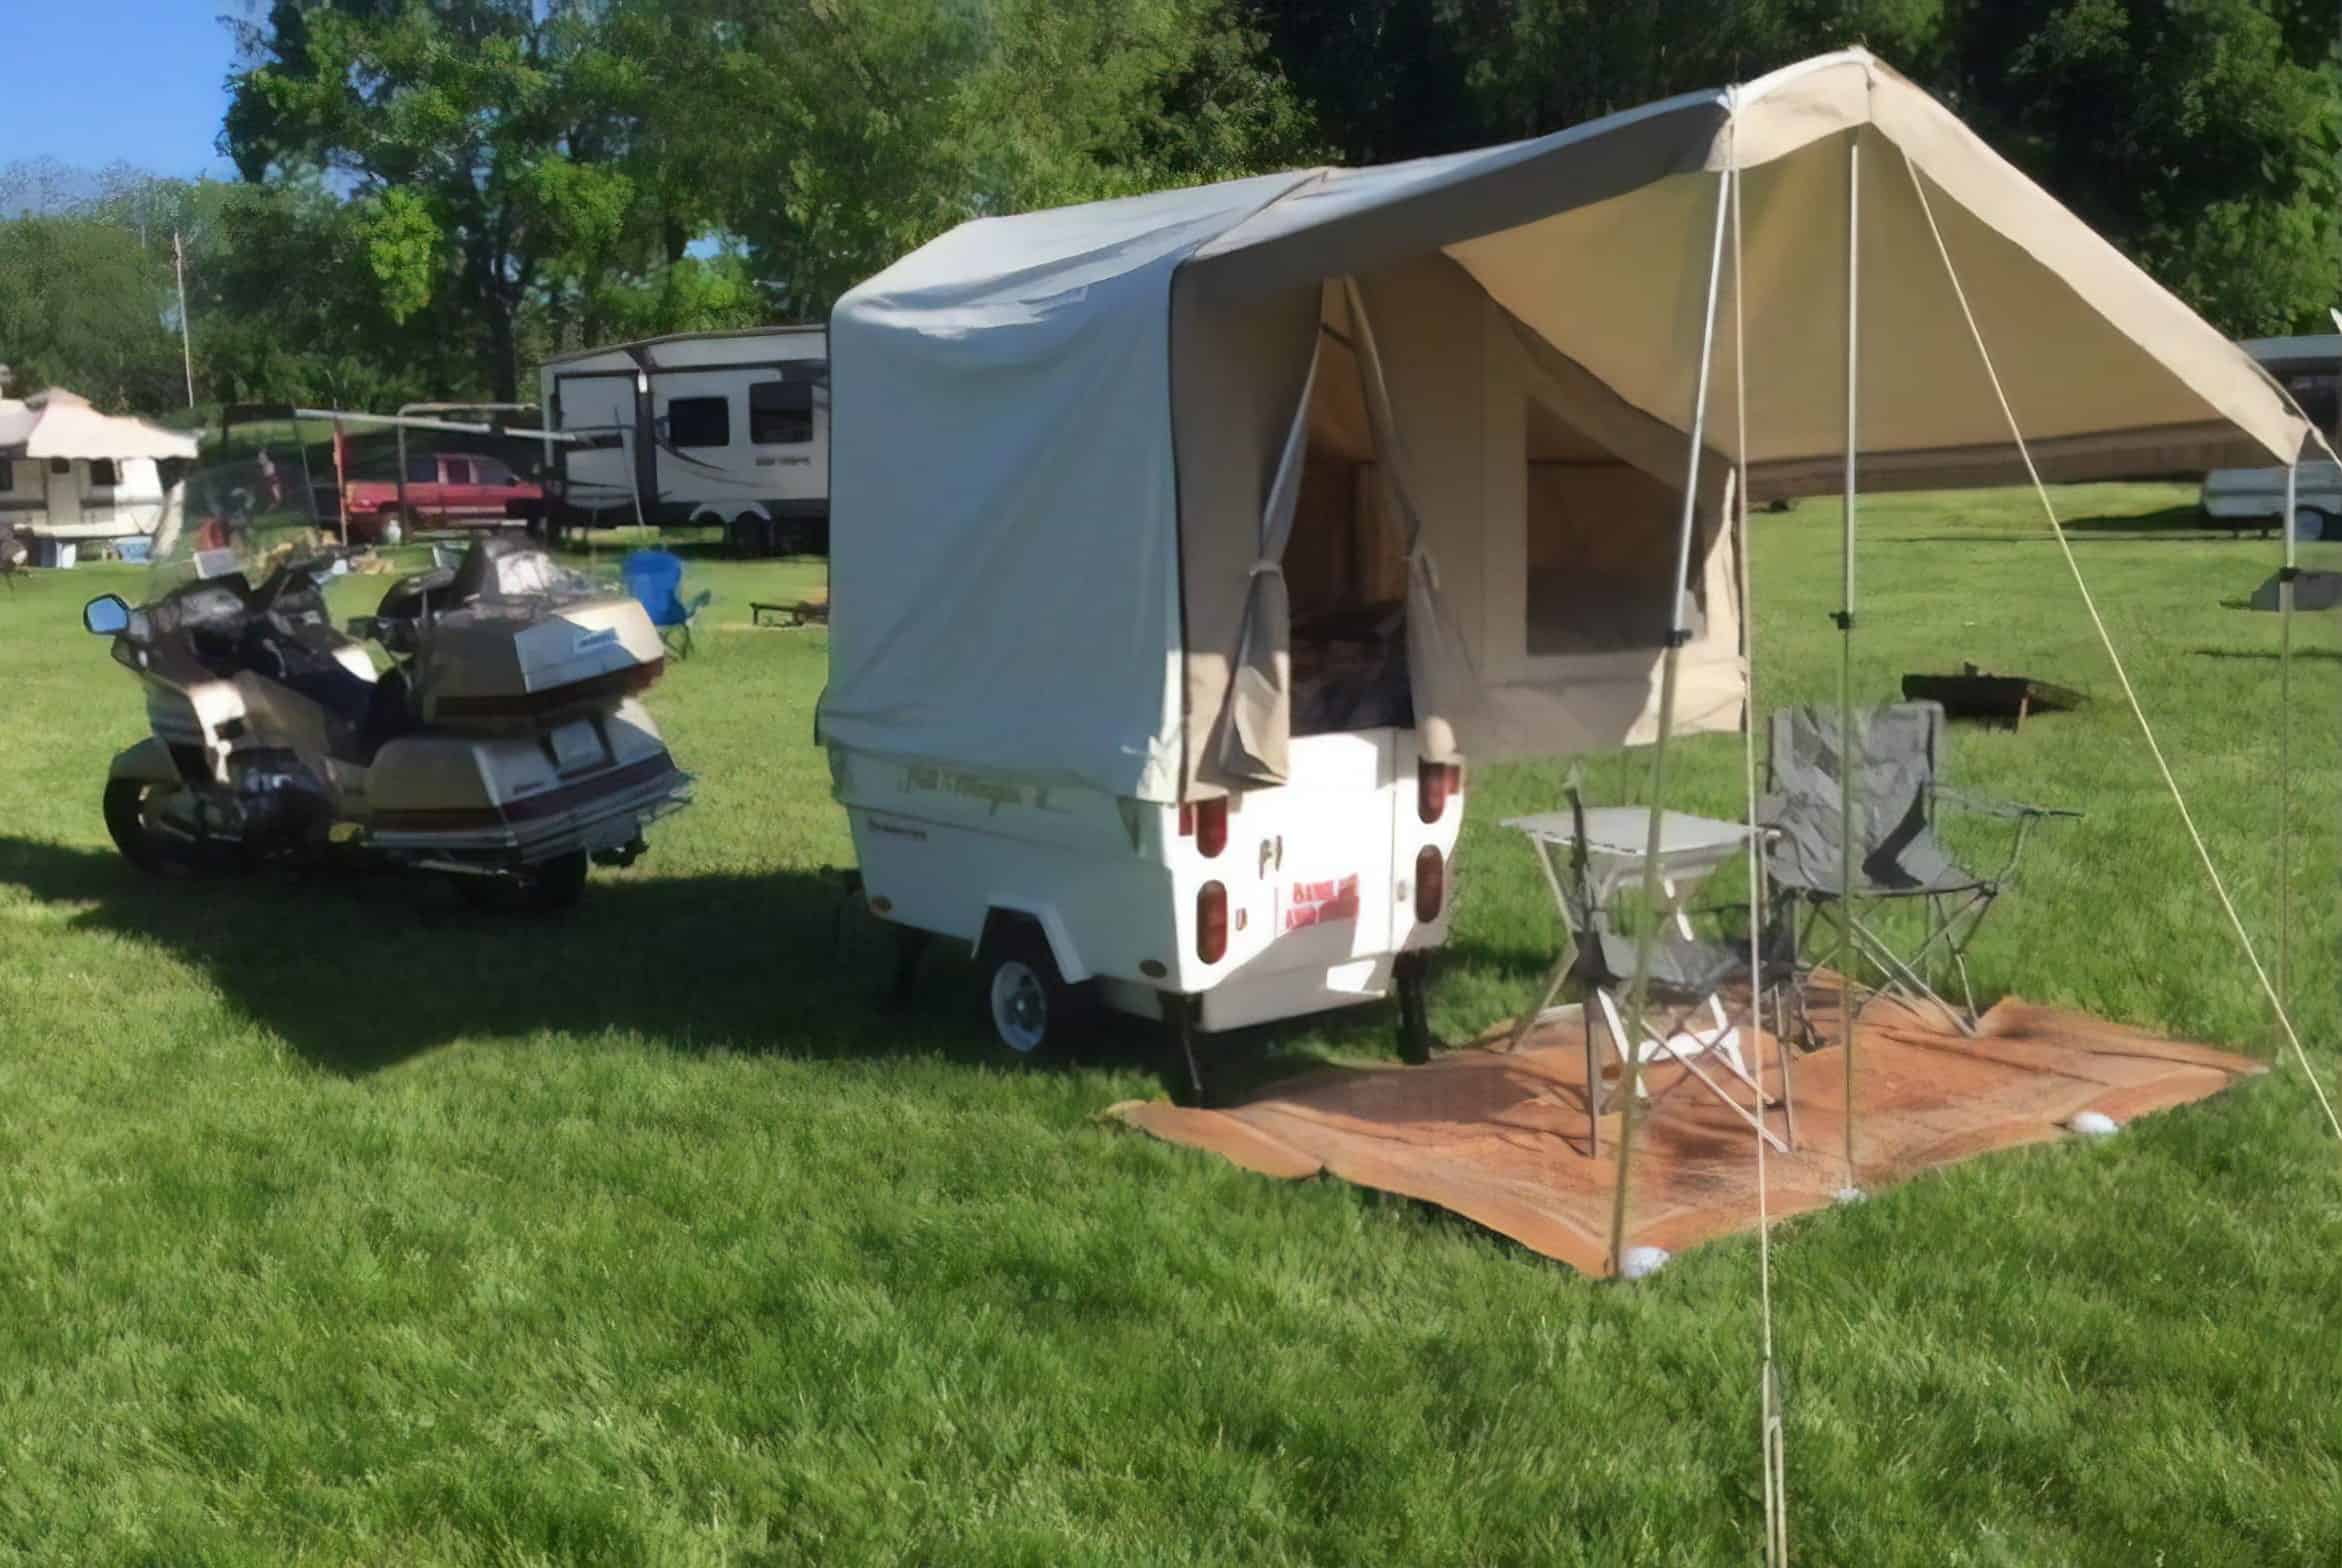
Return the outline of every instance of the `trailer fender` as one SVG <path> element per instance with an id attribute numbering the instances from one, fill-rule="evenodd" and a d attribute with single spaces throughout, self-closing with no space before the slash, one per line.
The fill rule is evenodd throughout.
<path id="1" fill-rule="evenodd" d="M 165 743 L 158 738 L 150 735 L 116 755 L 109 768 L 109 780 L 133 780 L 163 784 L 177 784 L 181 776 Z"/>
<path id="2" fill-rule="evenodd" d="M 1037 901 L 998 897 L 989 903 L 984 924 L 971 954 L 980 958 L 990 947 L 1004 927 L 1021 920 L 1028 921 L 1040 927 L 1064 982 L 1078 984 L 1091 978 L 1091 972 L 1083 961 L 1070 932 L 1054 906 Z"/>

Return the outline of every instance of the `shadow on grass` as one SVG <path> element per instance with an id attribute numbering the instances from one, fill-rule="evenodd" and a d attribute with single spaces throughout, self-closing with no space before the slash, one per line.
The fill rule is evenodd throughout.
<path id="1" fill-rule="evenodd" d="M 2187 650 L 2191 656 L 2222 660 L 2250 660 L 2274 662 L 2280 657 L 2275 650 L 2197 647 Z M 2296 648 L 2291 651 L 2291 657 L 2298 660 L 2342 661 L 2342 650 L 2323 648 Z"/>
<path id="2" fill-rule="evenodd" d="M 2184 505 L 2147 513 L 2095 515 L 2059 519 L 2069 539 L 2220 541 L 2247 541 L 2247 536 L 2274 538 L 2274 519 L 2264 528 L 2256 521 L 2249 521 L 2240 530 L 2208 521 L 2198 508 Z M 2056 542 L 2045 524 L 2006 531 L 1900 535 L 1897 542 L 1947 544 Z"/>
<path id="3" fill-rule="evenodd" d="M 554 917 L 481 914 L 463 907 L 443 882 L 426 875 L 267 874 L 236 880 L 173 884 L 144 878 L 108 851 L 0 836 L 0 880 L 45 903 L 78 906 L 71 925 L 157 946 L 198 970 L 241 1012 L 325 1070 L 360 1077 L 461 1038 L 632 1032 L 682 1052 L 741 1049 L 828 1060 L 930 1055 L 997 1067 L 1006 1055 L 986 1026 L 974 965 L 954 943 L 931 943 L 912 999 L 891 999 L 895 947 L 889 931 L 848 905 L 837 873 L 795 872 L 665 879 L 596 873 L 577 908 Z M 1282 1043 L 1291 1026 L 1210 1036 L 1213 1093 L 1224 1097 L 1326 1061 Z M 1170 1088 L 1181 1081 L 1154 1025 L 1110 1014 L 1075 1064 L 1144 1064 Z M 1390 1029 L 1385 1008 L 1313 1023 L 1317 1038 L 1344 1045 Z"/>

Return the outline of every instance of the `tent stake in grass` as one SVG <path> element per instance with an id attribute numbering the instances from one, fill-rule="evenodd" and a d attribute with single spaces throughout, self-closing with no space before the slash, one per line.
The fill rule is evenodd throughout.
<path id="1" fill-rule="evenodd" d="M 1661 689 L 1650 777 L 1647 836 L 1643 869 L 1643 915 L 1638 932 L 1634 970 L 1625 1011 L 1628 1039 L 1616 1042 L 1625 1057 L 1622 1105 L 1608 1260 L 1613 1276 L 1623 1272 L 1630 1161 L 1637 1118 L 1648 992 L 1662 893 L 1661 852 L 1666 783 L 1666 755 L 1674 721 L 1681 650 L 1691 635 L 1684 610 L 1704 448 L 1704 421 L 1710 377 L 1731 179 L 1726 174 L 1718 179 L 1700 354 L 1679 523 L 1668 638 L 1662 661 Z M 1589 1098 L 1597 1093 L 1597 1085 L 1588 1083 Z"/>

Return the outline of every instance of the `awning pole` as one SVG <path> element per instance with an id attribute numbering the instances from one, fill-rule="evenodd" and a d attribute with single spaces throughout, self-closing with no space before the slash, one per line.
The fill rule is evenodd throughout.
<path id="1" fill-rule="evenodd" d="M 1647 833 L 1642 885 L 1644 908 L 1625 1014 L 1629 1039 L 1613 1042 L 1625 1056 L 1620 1134 L 1618 1139 L 1609 1254 L 1612 1275 L 1622 1274 L 1631 1154 L 1637 1119 L 1648 988 L 1659 922 L 1655 917 L 1662 895 L 1661 846 L 1666 783 L 1666 755 L 1673 727 L 1681 649 L 1692 635 L 1684 611 L 1704 449 L 1704 428 L 1731 181 L 1727 175 L 1718 179 L 1702 339 L 1681 508 L 1667 644 L 1663 657 L 1658 721 L 1651 766 Z M 1590 1105 L 1598 1092 L 1598 1083 L 1587 1084 Z"/>
<path id="2" fill-rule="evenodd" d="M 2279 575 L 2280 646 L 2279 651 L 2279 796 L 2277 834 L 2278 924 L 2275 982 L 2280 1011 L 2290 1010 L 2290 936 L 2292 924 L 2291 875 L 2290 737 L 2292 728 L 2291 677 L 2291 651 L 2297 565 L 2296 511 L 2298 456 L 2286 468 L 2283 525 L 2283 565 Z"/>
<path id="3" fill-rule="evenodd" d="M 1838 967 L 1841 988 L 1844 1138 L 1847 1192 L 1859 1191 L 1855 1152 L 1855 1074 L 1857 1011 L 1854 996 L 1853 902 L 1855 855 L 1854 779 L 1845 759 L 1856 745 L 1852 671 L 1856 597 L 1855 556 L 1857 492 L 1859 316 L 1859 131 L 1849 141 L 1847 243 L 1846 403 L 1842 535 L 1842 605 L 1835 618 L 1842 637 L 1839 675 L 1841 835 Z"/>

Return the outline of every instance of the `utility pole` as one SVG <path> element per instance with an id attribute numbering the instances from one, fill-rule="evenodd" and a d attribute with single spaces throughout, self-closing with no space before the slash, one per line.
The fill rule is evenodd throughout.
<path id="1" fill-rule="evenodd" d="M 195 406 L 195 396 L 192 373 L 191 339 L 184 281 L 183 248 L 180 231 L 175 228 L 173 234 L 174 264 L 179 306 L 187 403 L 191 412 Z"/>

